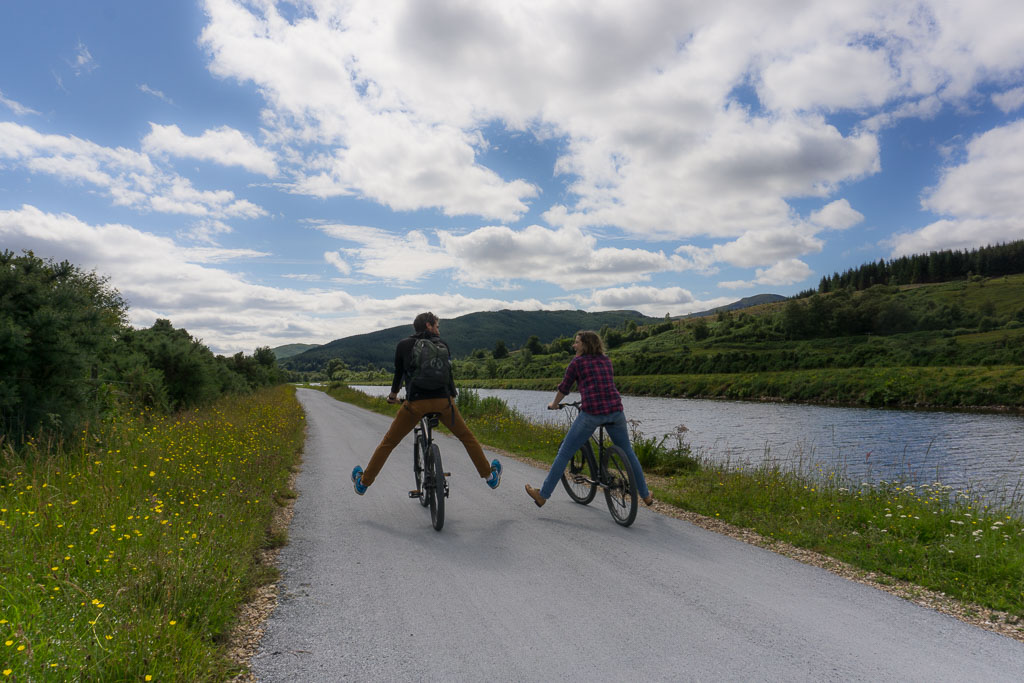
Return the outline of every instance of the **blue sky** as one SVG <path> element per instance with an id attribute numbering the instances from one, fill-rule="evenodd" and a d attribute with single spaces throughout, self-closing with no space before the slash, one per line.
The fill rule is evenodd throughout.
<path id="1" fill-rule="evenodd" d="M 820 277 L 870 261 L 946 248 L 967 249 L 1024 237 L 1024 6 L 1014 1 L 828 2 L 600 0 L 490 3 L 359 0 L 150 2 L 41 0 L 0 3 L 0 248 L 63 259 L 106 275 L 129 303 L 131 324 L 145 326 L 166 317 L 223 354 L 294 342 L 318 343 L 408 322 L 428 309 L 445 318 L 495 309 L 634 309 L 653 316 L 689 314 L 766 291 L 786 295 L 817 286 Z"/>

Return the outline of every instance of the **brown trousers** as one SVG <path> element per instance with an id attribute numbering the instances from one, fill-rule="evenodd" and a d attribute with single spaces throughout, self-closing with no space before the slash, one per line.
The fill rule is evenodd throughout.
<path id="1" fill-rule="evenodd" d="M 481 477 L 489 477 L 491 472 L 490 466 L 479 443 L 464 421 L 453 401 L 447 398 L 437 398 L 403 402 L 388 431 L 374 452 L 362 476 L 361 483 L 366 486 L 372 484 L 392 451 L 413 428 L 423 415 L 434 412 L 439 413 L 440 420 L 462 443 Z"/>

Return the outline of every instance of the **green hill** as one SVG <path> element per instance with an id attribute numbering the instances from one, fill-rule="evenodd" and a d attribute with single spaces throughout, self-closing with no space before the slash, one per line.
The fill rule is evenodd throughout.
<path id="1" fill-rule="evenodd" d="M 271 349 L 275 355 L 276 359 L 279 361 L 292 357 L 319 346 L 315 344 L 308 344 L 296 343 L 281 346 Z"/>
<path id="2" fill-rule="evenodd" d="M 901 407 L 1024 407 L 1024 273 L 987 278 L 975 275 L 966 280 L 905 286 L 875 285 L 861 291 L 845 288 L 698 318 L 604 330 L 604 337 L 615 366 L 617 385 L 628 394 L 802 401 Z M 566 348 L 543 354 L 514 353 L 502 360 L 468 358 L 456 364 L 462 386 L 500 386 L 510 388 L 547 388 L 561 373 L 569 357 Z"/>
<path id="3" fill-rule="evenodd" d="M 775 294 L 762 294 L 744 298 L 730 304 L 705 311 L 693 313 L 680 317 L 683 319 L 688 319 L 707 316 L 716 314 L 721 311 L 733 311 L 769 303 L 775 303 L 780 301 L 784 301 L 787 297 Z"/>
<path id="4" fill-rule="evenodd" d="M 441 336 L 450 344 L 453 356 L 457 358 L 469 355 L 476 349 L 493 350 L 497 341 L 503 341 L 510 350 L 522 347 L 531 336 L 537 336 L 543 344 L 561 337 L 570 336 L 580 329 L 601 329 L 605 327 L 618 327 L 630 320 L 642 325 L 659 322 L 660 319 L 647 317 L 635 311 L 613 311 L 593 313 L 582 311 L 521 311 L 503 310 L 494 312 L 479 312 L 440 321 Z M 392 368 L 395 346 L 399 340 L 413 333 L 411 320 L 409 324 L 369 333 L 342 338 L 314 348 L 284 360 L 281 365 L 289 369 L 300 371 L 319 370 L 332 358 L 340 358 L 352 369 L 361 369 L 371 365 L 378 368 Z"/>

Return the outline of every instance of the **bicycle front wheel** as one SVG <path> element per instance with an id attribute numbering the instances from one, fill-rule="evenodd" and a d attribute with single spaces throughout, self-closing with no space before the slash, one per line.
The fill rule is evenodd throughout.
<path id="1" fill-rule="evenodd" d="M 425 507 L 429 504 L 428 497 L 425 488 L 424 463 L 425 445 L 422 439 L 417 436 L 414 442 L 414 472 L 416 489 L 419 493 L 418 498 L 421 505 Z"/>
<path id="2" fill-rule="evenodd" d="M 628 526 L 632 524 L 636 517 L 638 506 L 638 495 L 636 482 L 623 450 L 614 444 L 604 447 L 601 458 L 601 469 L 606 477 L 605 497 L 610 512 L 617 523 L 623 526 Z"/>
<path id="3" fill-rule="evenodd" d="M 430 456 L 428 460 L 428 465 L 432 474 L 430 483 L 427 484 L 430 510 L 432 524 L 435 530 L 439 531 L 443 528 L 445 513 L 445 493 L 446 483 L 439 450 L 436 444 L 429 444 Z"/>
<path id="4" fill-rule="evenodd" d="M 594 481 L 594 470 L 596 465 L 591 444 L 587 441 L 572 457 L 561 477 L 561 482 L 566 491 L 575 502 L 586 505 L 594 499 L 597 490 Z"/>

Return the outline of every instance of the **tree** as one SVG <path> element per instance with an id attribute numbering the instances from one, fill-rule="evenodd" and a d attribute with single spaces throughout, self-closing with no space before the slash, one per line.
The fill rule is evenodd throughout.
<path id="1" fill-rule="evenodd" d="M 492 355 L 494 359 L 502 359 L 508 357 L 509 353 L 505 343 L 503 340 L 498 340 L 495 345 Z"/>
<path id="2" fill-rule="evenodd" d="M 226 391 L 245 390 L 249 388 L 243 376 L 225 364 L 218 363 L 209 349 L 199 341 L 194 339 L 185 329 L 175 329 L 168 319 L 158 319 L 151 328 L 135 331 L 124 336 L 129 348 L 140 352 L 148 358 L 150 365 L 162 372 L 168 398 L 172 408 L 191 407 L 207 403 Z M 243 359 L 236 357 L 233 362 L 239 370 Z"/>
<path id="3" fill-rule="evenodd" d="M 125 313 L 128 306 L 117 291 L 109 287 L 106 278 L 83 271 L 66 261 L 59 263 L 38 258 L 30 250 L 19 257 L 7 249 L 0 254 L 0 419 L 0 433 L 16 441 L 43 426 L 67 433 L 103 408 L 96 398 L 108 360 L 112 357 L 116 342 L 126 325 Z"/>
<path id="4" fill-rule="evenodd" d="M 343 380 L 347 378 L 348 374 L 348 368 L 345 362 L 339 358 L 331 358 L 328 362 L 326 368 L 326 373 L 329 380 Z"/>
<path id="5" fill-rule="evenodd" d="M 544 348 L 537 335 L 531 335 L 526 344 L 525 348 L 533 354 L 544 354 Z"/>

